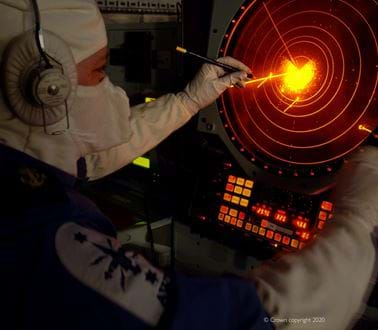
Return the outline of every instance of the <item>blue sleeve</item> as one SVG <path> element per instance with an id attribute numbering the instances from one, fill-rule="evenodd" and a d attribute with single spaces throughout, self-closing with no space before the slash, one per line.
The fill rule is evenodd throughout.
<path id="1" fill-rule="evenodd" d="M 165 320 L 169 325 L 165 325 L 165 329 L 178 330 L 199 330 L 203 329 L 232 330 L 273 329 L 257 295 L 254 285 L 250 282 L 235 278 L 221 278 L 215 279 L 193 278 L 177 275 L 174 281 L 168 305 L 166 311 Z"/>

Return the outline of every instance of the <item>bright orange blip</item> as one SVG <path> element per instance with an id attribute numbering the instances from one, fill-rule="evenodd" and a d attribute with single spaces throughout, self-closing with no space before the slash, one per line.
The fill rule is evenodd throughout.
<path id="1" fill-rule="evenodd" d="M 299 94 L 309 87 L 310 83 L 312 82 L 315 77 L 316 71 L 316 66 L 314 62 L 310 60 L 302 66 L 300 68 L 295 65 L 290 61 L 286 60 L 283 65 L 283 71 L 285 74 L 282 80 L 281 92 L 288 92 L 292 93 Z"/>

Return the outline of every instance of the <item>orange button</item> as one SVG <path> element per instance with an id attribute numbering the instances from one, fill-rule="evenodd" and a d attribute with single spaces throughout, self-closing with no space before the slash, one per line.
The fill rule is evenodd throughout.
<path id="1" fill-rule="evenodd" d="M 259 231 L 259 227 L 255 225 L 254 225 L 252 229 L 252 232 L 257 233 Z"/>
<path id="2" fill-rule="evenodd" d="M 237 221 L 237 219 L 233 217 L 231 219 L 231 223 L 230 221 L 231 225 L 236 225 Z"/>
<path id="3" fill-rule="evenodd" d="M 251 189 L 253 187 L 254 183 L 254 182 L 250 180 L 246 180 L 245 184 L 245 188 L 246 187 Z"/>
<path id="4" fill-rule="evenodd" d="M 245 179 L 243 178 L 238 177 L 236 183 L 241 186 L 243 186 L 245 182 Z"/>
<path id="5" fill-rule="evenodd" d="M 324 226 L 325 222 L 323 221 L 319 221 L 317 228 L 321 230 L 325 227 Z"/>
<path id="6" fill-rule="evenodd" d="M 223 213 L 219 213 L 218 218 L 218 220 L 223 221 L 225 216 Z"/>
<path id="7" fill-rule="evenodd" d="M 238 213 L 238 211 L 234 209 L 230 209 L 229 214 L 229 215 L 233 217 L 237 217 Z"/>
<path id="8" fill-rule="evenodd" d="M 226 206 L 222 205 L 220 208 L 220 212 L 226 214 L 228 213 L 229 208 Z"/>
<path id="9" fill-rule="evenodd" d="M 237 227 L 242 228 L 243 226 L 243 221 L 242 220 L 238 220 L 237 223 Z"/>
<path id="10" fill-rule="evenodd" d="M 286 236 L 284 236 L 282 242 L 284 243 L 282 244 L 289 245 L 290 241 L 290 237 Z"/>
<path id="11" fill-rule="evenodd" d="M 302 249 L 305 245 L 303 242 L 299 244 L 299 249 Z"/>
<path id="12" fill-rule="evenodd" d="M 244 220 L 245 220 L 245 218 L 246 214 L 243 212 L 239 212 L 239 219 Z"/>
<path id="13" fill-rule="evenodd" d="M 274 240 L 278 242 L 280 242 L 282 237 L 282 235 L 278 233 L 277 232 L 274 236 Z"/>
<path id="14" fill-rule="evenodd" d="M 293 248 L 297 248 L 299 244 L 299 241 L 294 239 L 291 241 L 291 245 Z"/>
<path id="15" fill-rule="evenodd" d="M 244 189 L 242 193 L 244 196 L 249 197 L 251 196 L 251 190 L 249 189 Z"/>
<path id="16" fill-rule="evenodd" d="M 262 220 L 261 222 L 261 226 L 265 228 L 268 226 L 268 221 L 266 220 Z"/>
<path id="17" fill-rule="evenodd" d="M 234 185 L 229 183 L 226 185 L 226 191 L 233 192 L 234 188 Z"/>
<path id="18" fill-rule="evenodd" d="M 240 202 L 240 205 L 244 207 L 248 207 L 249 201 L 246 199 L 242 198 Z"/>
<path id="19" fill-rule="evenodd" d="M 260 235 L 264 236 L 266 232 L 266 229 L 262 228 L 260 228 L 259 231 L 259 235 Z"/>
<path id="20" fill-rule="evenodd" d="M 270 230 L 268 230 L 266 236 L 267 238 L 272 239 L 274 234 L 274 232 Z"/>
<path id="21" fill-rule="evenodd" d="M 331 212 L 333 208 L 333 203 L 327 201 L 323 201 L 321 205 L 321 209 L 323 209 L 323 210 Z"/>
<path id="22" fill-rule="evenodd" d="M 228 215 L 226 215 L 224 221 L 224 222 L 229 223 L 230 223 L 231 217 Z"/>
<path id="23" fill-rule="evenodd" d="M 322 211 L 319 212 L 319 216 L 318 218 L 323 221 L 326 221 L 328 218 L 328 214 L 326 212 Z"/>
<path id="24" fill-rule="evenodd" d="M 243 189 L 241 189 L 243 188 L 239 186 L 235 186 L 234 192 L 237 194 L 242 194 Z"/>
<path id="25" fill-rule="evenodd" d="M 245 228 L 245 230 L 250 231 L 251 231 L 252 227 L 252 224 L 250 223 L 246 223 Z"/>
<path id="26" fill-rule="evenodd" d="M 233 183 L 237 182 L 236 181 L 236 177 L 231 175 L 228 177 L 228 182 Z"/>
<path id="27" fill-rule="evenodd" d="M 236 196 L 232 196 L 231 202 L 235 204 L 240 204 L 240 198 Z"/>
<path id="28" fill-rule="evenodd" d="M 231 201 L 232 196 L 230 194 L 226 193 L 225 193 L 223 197 L 224 200 L 229 202 L 230 201 Z"/>

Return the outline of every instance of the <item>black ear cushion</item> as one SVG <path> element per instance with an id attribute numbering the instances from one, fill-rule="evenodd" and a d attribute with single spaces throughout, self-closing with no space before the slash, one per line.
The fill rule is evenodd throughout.
<path id="1" fill-rule="evenodd" d="M 61 68 L 70 85 L 70 91 L 66 99 L 66 102 L 58 106 L 44 107 L 44 108 L 27 96 L 27 78 L 37 72 L 42 60 L 35 41 L 34 31 L 30 30 L 12 40 L 9 44 L 4 52 L 2 60 L 2 88 L 5 100 L 13 113 L 26 124 L 34 126 L 44 126 L 43 110 L 45 114 L 46 125 L 52 125 L 63 119 L 66 115 L 66 103 L 69 111 L 74 101 L 77 87 L 77 75 L 75 62 L 70 49 L 64 41 L 60 37 L 53 33 L 45 30 L 43 33 L 45 46 L 45 52 L 52 58 L 61 64 Z M 52 59 L 51 64 L 59 66 Z"/>

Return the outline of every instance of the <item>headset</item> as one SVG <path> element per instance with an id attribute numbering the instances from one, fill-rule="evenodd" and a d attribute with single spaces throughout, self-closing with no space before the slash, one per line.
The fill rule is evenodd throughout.
<path id="1" fill-rule="evenodd" d="M 35 22 L 35 28 L 20 35 L 11 40 L 4 50 L 1 69 L 2 88 L 5 101 L 14 115 L 27 125 L 44 127 L 45 134 L 58 135 L 69 129 L 69 112 L 75 99 L 77 86 L 77 76 L 76 65 L 71 50 L 62 38 L 50 31 L 42 31 L 40 13 L 37 0 L 30 0 Z M 56 130 L 49 134 L 47 127 L 57 123 L 66 117 L 66 128 Z"/>

